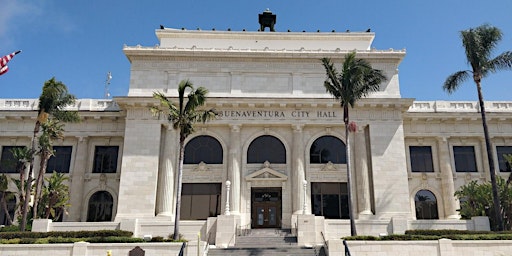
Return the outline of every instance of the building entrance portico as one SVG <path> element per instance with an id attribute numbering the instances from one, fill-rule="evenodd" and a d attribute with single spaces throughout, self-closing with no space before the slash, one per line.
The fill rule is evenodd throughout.
<path id="1" fill-rule="evenodd" d="M 251 228 L 279 228 L 281 224 L 282 214 L 282 203 L 281 188 L 269 187 L 271 188 L 251 188 Z"/>

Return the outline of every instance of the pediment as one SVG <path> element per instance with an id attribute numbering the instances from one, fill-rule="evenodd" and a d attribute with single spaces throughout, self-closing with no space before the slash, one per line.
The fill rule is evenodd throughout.
<path id="1" fill-rule="evenodd" d="M 254 172 L 250 174 L 245 177 L 246 181 L 286 181 L 288 177 L 284 174 L 280 173 L 279 171 L 273 170 L 268 162 L 265 162 L 264 167 L 264 168 Z"/>

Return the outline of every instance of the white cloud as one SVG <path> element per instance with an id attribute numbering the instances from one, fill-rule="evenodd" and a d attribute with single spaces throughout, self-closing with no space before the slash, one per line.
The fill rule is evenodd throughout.
<path id="1" fill-rule="evenodd" d="M 0 5 L 2 8 L 2 12 L 0 15 L 0 49 L 6 47 L 6 48 L 13 44 L 14 44 L 15 39 L 9 35 L 9 34 L 18 29 L 22 29 L 23 21 L 27 19 L 30 19 L 32 14 L 39 13 L 39 7 L 30 1 L 20 0 L 0 0 Z"/>
<path id="2" fill-rule="evenodd" d="M 43 31 L 63 32 L 67 33 L 76 29 L 76 27 L 72 17 L 62 10 L 62 6 L 58 4 L 58 1 L 50 0 L 37 1 L 31 0 L 0 0 L 0 54 L 5 50 L 15 50 L 13 48 L 26 33 L 33 33 L 36 29 L 38 32 Z"/>

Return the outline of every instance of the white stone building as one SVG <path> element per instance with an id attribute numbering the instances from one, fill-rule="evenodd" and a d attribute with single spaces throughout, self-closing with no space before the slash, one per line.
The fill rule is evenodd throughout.
<path id="1" fill-rule="evenodd" d="M 220 112 L 219 119 L 197 126 L 197 131 L 187 139 L 183 180 L 182 225 L 196 225 L 205 234 L 216 227 L 217 239 L 236 229 L 267 228 L 307 229 L 301 234 L 318 242 L 318 231 L 322 231 L 328 238 L 350 233 L 348 222 L 344 125 L 340 105 L 324 90 L 325 71 L 319 59 L 327 56 L 340 65 L 347 53 L 355 50 L 358 58 L 368 59 L 375 68 L 383 70 L 388 79 L 378 91 L 359 101 L 351 111 L 351 120 L 357 123 L 357 132 L 352 134 L 352 189 L 355 220 L 360 234 L 398 233 L 415 228 L 446 228 L 475 229 L 478 223 L 460 219 L 457 210 L 460 205 L 452 193 L 471 180 L 487 181 L 489 173 L 481 122 L 477 102 L 416 101 L 400 97 L 398 66 L 406 54 L 404 50 L 375 50 L 371 45 L 375 35 L 371 32 L 319 32 L 311 33 L 295 32 L 199 31 L 159 29 L 155 32 L 161 44 L 153 47 L 125 46 L 124 52 L 131 64 L 131 77 L 128 95 L 108 100 L 79 99 L 70 109 L 79 111 L 83 121 L 77 124 L 66 124 L 65 139 L 56 143 L 56 156 L 51 160 L 49 169 L 67 173 L 70 178 L 71 198 L 69 214 L 62 218 L 65 223 L 106 221 L 137 230 L 136 234 L 160 234 L 157 225 L 171 225 L 174 220 L 178 137 L 166 119 L 152 116 L 148 108 L 157 102 L 151 96 L 156 90 L 176 98 L 178 83 L 185 78 L 209 90 L 207 105 Z M 36 115 L 37 101 L 32 99 L 2 99 L 0 103 L 0 146 L 2 151 L 0 172 L 13 174 L 10 151 L 12 147 L 29 146 Z M 498 175 L 508 178 L 509 173 L 504 169 L 503 153 L 512 153 L 512 102 L 485 102 Z"/>

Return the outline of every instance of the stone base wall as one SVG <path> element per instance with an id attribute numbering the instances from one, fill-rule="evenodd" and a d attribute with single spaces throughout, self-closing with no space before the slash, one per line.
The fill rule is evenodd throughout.
<path id="1" fill-rule="evenodd" d="M 476 240 L 466 241 L 457 241 L 445 239 L 430 241 L 347 241 L 351 255 L 380 256 L 420 255 L 425 256 L 477 256 L 486 255 L 490 256 L 509 255 L 512 250 L 512 241 L 498 240 L 492 240 L 480 241 Z M 328 243 L 328 255 L 344 255 L 345 248 L 341 240 L 330 240 Z"/>
<path id="2" fill-rule="evenodd" d="M 36 244 L 4 245 L 0 246 L 0 255 L 8 255 L 25 256 L 40 255 L 43 251 L 44 255 L 61 256 L 98 256 L 107 255 L 107 251 L 111 251 L 112 255 L 128 255 L 129 252 L 138 246 L 145 251 L 145 255 L 178 255 L 182 245 L 182 243 L 103 243 L 96 243 L 79 242 L 72 244 Z M 203 254 L 205 246 L 204 242 L 200 243 L 199 245 L 200 254 L 197 253 L 198 246 L 198 242 L 191 242 L 187 244 L 186 255 L 194 256 Z"/>

